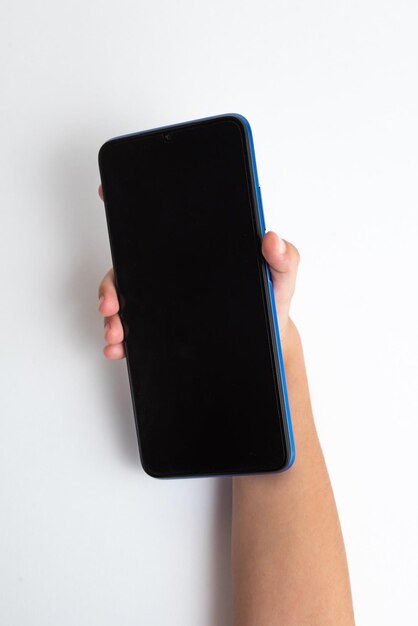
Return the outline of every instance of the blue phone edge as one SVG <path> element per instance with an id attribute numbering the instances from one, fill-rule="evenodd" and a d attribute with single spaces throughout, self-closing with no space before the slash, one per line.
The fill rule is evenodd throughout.
<path id="1" fill-rule="evenodd" d="M 276 345 L 277 349 L 283 395 L 287 430 L 288 430 L 289 456 L 288 463 L 279 471 L 284 471 L 288 469 L 293 465 L 295 458 L 295 445 L 287 389 L 286 379 L 280 337 L 279 327 L 273 289 L 270 272 L 267 262 L 265 262 L 267 272 L 270 300 L 270 304 L 273 317 Z M 265 234 L 265 226 L 264 213 L 256 163 L 254 144 L 251 127 L 247 119 L 240 114 L 232 113 L 230 115 L 239 119 L 244 125 L 247 131 L 249 142 L 252 169 L 256 193 L 258 214 L 261 230 Z"/>

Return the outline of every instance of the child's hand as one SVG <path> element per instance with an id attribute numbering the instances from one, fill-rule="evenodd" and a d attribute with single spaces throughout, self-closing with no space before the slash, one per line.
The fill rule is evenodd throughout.
<path id="1" fill-rule="evenodd" d="M 299 262 L 299 253 L 293 245 L 281 239 L 274 232 L 270 231 L 264 237 L 262 245 L 262 252 L 270 268 L 274 291 L 277 312 L 278 316 L 282 348 L 285 349 L 286 340 L 291 324 L 289 317 L 289 309 L 295 287 L 297 270 Z M 118 314 L 119 306 L 114 281 L 113 269 L 110 269 L 104 277 L 99 286 L 99 311 L 104 316 L 105 330 L 104 336 L 107 344 L 103 351 L 105 356 L 109 359 L 122 359 L 125 355 L 123 340 L 123 328 Z M 103 200 L 102 189 L 100 185 L 99 194 Z"/>

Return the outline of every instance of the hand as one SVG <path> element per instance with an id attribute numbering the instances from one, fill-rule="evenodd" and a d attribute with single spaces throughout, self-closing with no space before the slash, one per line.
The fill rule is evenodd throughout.
<path id="1" fill-rule="evenodd" d="M 282 349 L 285 356 L 290 331 L 295 328 L 289 317 L 289 309 L 295 288 L 296 278 L 299 261 L 299 254 L 296 248 L 288 242 L 278 237 L 276 233 L 271 231 L 265 234 L 262 244 L 262 253 L 270 268 L 278 317 Z M 119 306 L 114 281 L 113 269 L 110 269 L 104 277 L 99 286 L 99 311 L 104 317 L 105 330 L 104 334 L 106 345 L 103 351 L 106 358 L 114 360 L 124 358 L 125 354 L 123 342 L 123 327 L 118 314 Z M 99 195 L 103 201 L 102 187 L 99 185 Z"/>

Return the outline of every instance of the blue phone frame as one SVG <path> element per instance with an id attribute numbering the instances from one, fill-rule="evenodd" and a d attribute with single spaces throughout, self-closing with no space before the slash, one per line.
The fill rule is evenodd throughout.
<path id="1" fill-rule="evenodd" d="M 284 436 L 289 448 L 289 457 L 286 464 L 280 469 L 275 472 L 278 473 L 285 471 L 293 465 L 295 457 L 295 445 L 288 397 L 284 364 L 281 346 L 279 327 L 270 270 L 266 261 L 264 261 L 268 284 L 268 298 L 273 321 L 275 345 L 277 352 L 277 362 L 279 367 L 281 387 L 280 399 L 286 422 L 283 426 L 284 432 Z M 169 131 L 190 124 L 209 121 L 214 119 L 226 117 L 233 117 L 240 121 L 246 133 L 248 144 L 251 162 L 252 181 L 254 186 L 257 208 L 257 215 L 261 233 L 263 238 L 266 231 L 263 207 L 257 169 L 253 137 L 251 127 L 248 121 L 243 115 L 236 113 L 226 113 L 158 127 L 113 137 L 110 141 L 116 140 L 127 137 L 150 133 L 157 131 Z M 164 477 L 154 476 L 167 481 L 178 477 Z M 181 478 L 198 478 L 203 476 L 184 476 Z M 237 474 L 222 474 L 218 476 L 232 476 Z M 212 473 L 206 476 L 214 476 Z M 130 377 L 129 368 L 127 369 Z M 142 461 L 141 448 L 140 451 Z"/>
<path id="2" fill-rule="evenodd" d="M 289 451 L 289 458 L 288 463 L 279 471 L 284 471 L 290 468 L 294 462 L 295 456 L 295 445 L 288 397 L 286 379 L 280 337 L 279 326 L 271 277 L 270 269 L 266 261 L 265 263 L 269 290 L 269 297 L 274 326 L 275 342 L 277 350 L 285 414 L 288 437 Z M 243 124 L 247 132 L 249 142 L 251 162 L 251 167 L 256 194 L 258 215 L 261 230 L 263 237 L 266 231 L 265 224 L 264 212 L 258 176 L 253 137 L 251 127 L 247 119 L 241 114 L 234 113 L 229 115 L 238 118 Z"/>

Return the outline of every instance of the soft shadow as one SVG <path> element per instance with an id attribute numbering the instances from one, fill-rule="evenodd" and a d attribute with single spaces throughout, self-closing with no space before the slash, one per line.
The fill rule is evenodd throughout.
<path id="1" fill-rule="evenodd" d="M 110 426 L 114 432 L 122 458 L 125 463 L 134 467 L 136 471 L 141 472 L 142 469 L 140 461 L 133 409 L 132 404 L 126 362 L 126 360 L 115 363 L 106 362 L 100 369 L 102 376 L 107 402 L 109 408 L 108 413 L 111 421 Z"/>
<path id="2" fill-rule="evenodd" d="M 232 479 L 227 477 L 216 478 L 213 518 L 213 545 L 211 569 L 211 592 L 212 599 L 210 617 L 208 621 L 208 626 L 232 626 L 232 594 L 231 561 L 231 535 L 232 513 Z"/>

